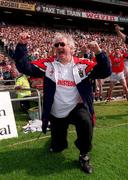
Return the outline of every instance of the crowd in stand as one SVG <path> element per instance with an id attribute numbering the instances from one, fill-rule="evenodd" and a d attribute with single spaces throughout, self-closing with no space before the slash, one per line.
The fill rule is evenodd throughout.
<path id="1" fill-rule="evenodd" d="M 11 57 L 13 56 L 13 53 L 18 40 L 17 38 L 19 34 L 20 33 L 24 31 L 29 33 L 30 35 L 29 47 L 29 52 L 33 59 L 36 58 L 45 58 L 49 56 L 50 54 L 48 53 L 52 52 L 52 40 L 56 31 L 60 31 L 69 34 L 73 35 L 71 36 L 75 39 L 76 45 L 75 43 L 76 47 L 75 56 L 79 56 L 77 55 L 81 52 L 81 48 L 84 46 L 90 41 L 96 40 L 100 45 L 102 49 L 108 52 L 109 51 L 110 52 L 115 49 L 115 47 L 119 46 L 123 49 L 126 49 L 126 47 L 124 43 L 116 36 L 118 35 L 106 34 L 97 32 L 93 33 L 89 32 L 83 32 L 77 29 L 75 30 L 68 29 L 62 30 L 57 30 L 52 28 L 52 29 L 44 27 L 36 27 L 28 26 L 30 27 L 24 26 L 16 26 L 6 25 L 5 27 L 1 28 L 1 37 L 4 44 L 4 47 Z"/>
<path id="2" fill-rule="evenodd" d="M 78 29 L 74 30 L 70 29 L 61 30 L 45 27 L 22 26 L 15 25 L 6 25 L 1 28 L 1 30 L 0 35 L 4 50 L 8 55 L 8 56 L 1 54 L 0 58 L 1 66 L 1 71 L 0 73 L 3 73 L 7 75 L 6 71 L 9 72 L 10 76 L 8 74 L 8 78 L 14 78 L 11 76 L 11 72 L 14 71 L 15 67 L 13 62 L 14 54 L 15 47 L 18 41 L 18 38 L 17 38 L 20 33 L 24 31 L 29 33 L 30 37 L 28 48 L 30 60 L 31 61 L 38 59 L 46 58 L 50 56 L 54 56 L 55 55 L 55 51 L 52 47 L 52 40 L 54 36 L 55 32 L 61 31 L 61 33 L 71 34 L 73 38 L 75 41 L 76 50 L 75 51 L 75 56 L 79 57 L 84 58 L 86 53 L 87 55 L 90 53 L 88 48 L 87 46 L 88 42 L 93 41 L 97 41 L 101 48 L 109 55 L 111 54 L 118 48 L 121 53 L 123 54 L 127 52 L 127 47 L 123 41 L 115 34 L 107 34 L 99 32 L 85 32 Z M 102 90 L 102 88 L 101 87 L 103 83 L 97 83 L 99 84 L 99 88 L 97 88 Z M 92 57 L 88 57 L 92 60 L 94 58 L 92 53 Z M 8 61 L 10 57 L 11 61 Z M 7 77 L 3 77 L 4 80 Z"/>

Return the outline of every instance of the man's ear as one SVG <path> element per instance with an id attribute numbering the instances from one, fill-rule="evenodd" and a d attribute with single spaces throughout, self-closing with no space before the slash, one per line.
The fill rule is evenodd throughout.
<path id="1" fill-rule="evenodd" d="M 72 48 L 71 48 L 70 52 L 71 50 L 71 55 L 73 56 L 75 52 L 75 50 L 76 49 Z"/>

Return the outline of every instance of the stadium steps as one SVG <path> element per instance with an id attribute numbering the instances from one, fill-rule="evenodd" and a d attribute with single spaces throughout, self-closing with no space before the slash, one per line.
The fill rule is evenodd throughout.
<path id="1" fill-rule="evenodd" d="M 114 97 L 123 96 L 123 88 L 121 84 L 119 83 L 117 83 L 114 87 L 113 91 L 112 92 L 112 96 Z M 110 86 L 110 81 L 105 81 L 103 85 L 103 97 L 107 97 L 109 88 Z"/>

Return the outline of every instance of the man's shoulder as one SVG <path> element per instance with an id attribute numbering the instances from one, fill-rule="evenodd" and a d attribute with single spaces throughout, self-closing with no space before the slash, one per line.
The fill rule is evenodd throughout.
<path id="1" fill-rule="evenodd" d="M 97 63 L 96 62 L 89 60 L 91 59 L 86 58 L 82 58 L 74 57 L 73 60 L 74 58 L 74 63 L 77 64 L 82 64 L 85 65 L 83 64 L 89 65 Z"/>
<path id="2" fill-rule="evenodd" d="M 53 57 L 47 57 L 49 58 L 44 58 L 31 61 L 32 64 L 35 64 L 35 62 L 42 63 L 49 62 L 53 62 L 55 58 Z"/>
<path id="3" fill-rule="evenodd" d="M 85 70 L 86 74 L 90 73 L 93 69 L 97 63 L 96 61 L 91 61 L 90 59 L 86 58 L 80 58 L 76 57 L 75 59 L 74 57 L 74 62 L 77 64 L 81 64 L 83 66 L 84 65 L 85 66 Z"/>
<path id="4" fill-rule="evenodd" d="M 49 63 L 55 62 L 54 61 L 55 58 L 54 57 L 50 57 L 46 59 L 40 59 L 32 61 L 31 60 L 31 64 L 32 64 L 40 68 L 46 69 L 44 68 L 46 68 L 46 64 Z"/>

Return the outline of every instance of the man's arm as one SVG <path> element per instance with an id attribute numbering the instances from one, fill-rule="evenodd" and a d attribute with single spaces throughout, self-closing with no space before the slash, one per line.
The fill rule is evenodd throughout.
<path id="1" fill-rule="evenodd" d="M 24 74 L 35 77 L 42 77 L 44 73 L 43 71 L 42 71 L 37 67 L 31 63 L 30 63 L 28 54 L 27 47 L 28 40 L 29 38 L 28 33 L 21 33 L 19 37 L 19 42 L 16 47 L 15 52 L 15 60 L 16 66 L 18 70 L 18 71 Z"/>
<path id="2" fill-rule="evenodd" d="M 115 25 L 115 31 L 116 31 L 118 36 L 125 42 L 126 40 L 126 35 L 120 31 L 124 29 L 118 25 Z"/>
<path id="3" fill-rule="evenodd" d="M 94 42 L 89 43 L 89 47 L 91 51 L 95 53 L 96 60 L 97 64 L 94 67 L 89 76 L 91 78 L 98 79 L 102 79 L 107 77 L 111 75 L 111 64 L 109 59 L 106 53 L 101 49 L 96 41 L 92 41 Z"/>

